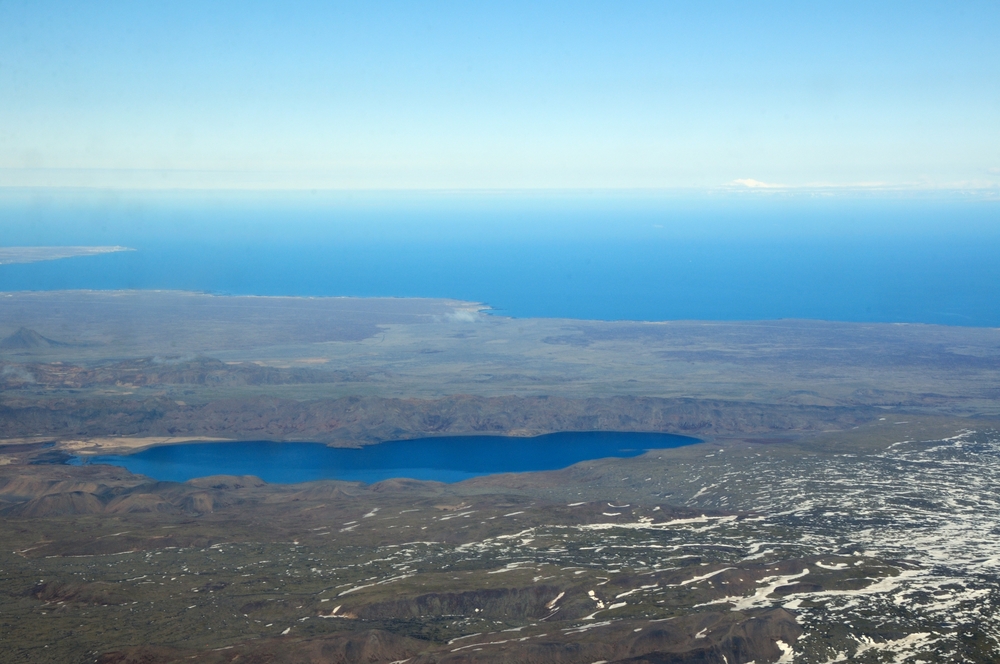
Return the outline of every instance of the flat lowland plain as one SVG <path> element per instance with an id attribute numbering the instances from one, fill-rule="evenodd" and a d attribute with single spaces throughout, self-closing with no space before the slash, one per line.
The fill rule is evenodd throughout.
<path id="1" fill-rule="evenodd" d="M 570 430 L 637 430 L 712 435 L 781 435 L 852 427 L 894 410 L 963 417 L 1000 417 L 1000 330 L 918 325 L 828 323 L 811 321 L 645 323 L 505 318 L 486 314 L 480 304 L 443 300 L 246 297 L 219 297 L 188 292 L 14 292 L 0 295 L 0 439 L 104 440 L 113 437 L 144 437 L 304 440 L 353 445 L 424 435 L 492 433 L 527 435 Z"/>
<path id="2" fill-rule="evenodd" d="M 0 659 L 21 662 L 726 662 L 991 662 L 1000 659 L 999 403 L 1000 331 L 990 329 L 804 321 L 643 323 L 506 318 L 487 314 L 480 304 L 445 300 L 221 297 L 179 292 L 0 293 Z M 351 446 L 422 435 L 481 434 L 527 435 L 572 430 L 661 431 L 699 436 L 701 444 L 624 459 L 591 460 L 560 471 L 487 476 L 455 484 L 392 480 L 370 485 L 331 481 L 271 486 L 254 477 L 207 477 L 184 483 L 159 482 L 111 466 L 63 466 L 69 454 L 122 451 L 186 440 L 308 440 Z"/>

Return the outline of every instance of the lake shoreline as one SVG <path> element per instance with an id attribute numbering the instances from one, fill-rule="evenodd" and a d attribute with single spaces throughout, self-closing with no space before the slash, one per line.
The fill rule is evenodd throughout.
<path id="1" fill-rule="evenodd" d="M 125 456 L 164 446 L 203 443 L 255 443 L 259 442 L 281 444 L 313 444 L 336 449 L 361 449 L 377 445 L 433 439 L 458 438 L 507 438 L 514 439 L 537 438 L 559 434 L 639 434 L 670 435 L 704 442 L 703 438 L 665 431 L 599 430 L 565 430 L 543 431 L 512 430 L 507 432 L 481 432 L 446 434 L 434 436 L 410 436 L 354 445 L 346 444 L 332 444 L 324 441 L 306 440 L 233 438 L 198 436 L 163 437 L 159 436 L 126 436 L 118 437 L 108 436 L 58 441 L 50 438 L 0 440 L 0 455 L 5 446 L 51 444 L 53 449 L 82 457 L 115 455 Z"/>
<path id="2" fill-rule="evenodd" d="M 357 448 L 333 447 L 313 442 L 223 441 L 174 442 L 132 449 L 125 454 L 77 454 L 65 460 L 68 465 L 81 466 L 103 464 L 119 466 L 131 472 L 164 481 L 183 481 L 217 475 L 256 476 L 270 483 L 296 483 L 319 480 L 359 481 L 369 483 L 395 478 L 454 482 L 485 475 L 558 470 L 581 462 L 604 458 L 628 458 L 640 456 L 648 451 L 695 445 L 706 441 L 688 436 L 651 432 L 559 432 L 530 437 L 494 436 L 456 436 L 428 437 L 391 441 Z"/>

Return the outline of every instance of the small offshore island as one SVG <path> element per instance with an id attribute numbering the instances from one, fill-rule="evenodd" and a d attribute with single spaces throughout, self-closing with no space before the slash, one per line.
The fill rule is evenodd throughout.
<path id="1" fill-rule="evenodd" d="M 0 247 L 0 265 L 31 263 L 77 257 L 89 256 L 133 250 L 122 246 L 57 246 L 43 247 L 33 246 L 31 247 Z"/>
<path id="2" fill-rule="evenodd" d="M 0 292 L 0 539 L 0 647 L 16 661 L 181 662 L 668 662 L 989 661 L 999 655 L 1000 481 L 1000 329 L 800 321 L 652 323 L 510 318 L 488 315 L 478 303 L 430 299 L 233 297 L 166 291 Z M 70 458 L 165 454 L 198 442 L 241 455 L 251 441 L 327 444 L 337 453 L 376 457 L 430 438 L 463 447 L 444 462 L 432 463 L 429 448 L 409 450 L 432 466 L 462 465 L 462 456 L 495 455 L 495 448 L 476 448 L 491 436 L 517 436 L 496 473 L 425 482 L 402 469 L 401 476 L 285 483 L 241 471 L 176 481 L 100 464 L 70 465 Z M 600 448 L 534 472 L 519 472 L 518 450 L 628 433 L 694 444 Z"/>

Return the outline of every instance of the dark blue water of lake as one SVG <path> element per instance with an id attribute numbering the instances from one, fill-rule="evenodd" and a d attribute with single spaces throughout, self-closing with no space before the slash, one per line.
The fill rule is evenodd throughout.
<path id="1" fill-rule="evenodd" d="M 470 436 L 440 437 L 388 442 L 361 448 L 333 448 L 313 443 L 236 442 L 179 444 L 155 447 L 130 455 L 75 458 L 73 464 L 109 464 L 123 467 L 131 472 L 166 481 L 182 481 L 212 475 L 253 475 L 272 483 L 294 483 L 325 479 L 333 479 L 371 483 L 392 478 L 402 478 L 454 482 L 489 474 L 560 469 L 585 460 L 612 457 L 633 457 L 652 449 L 666 449 L 700 442 L 691 437 L 654 433 L 564 432 L 529 438 L 493 436 Z"/>
<path id="2" fill-rule="evenodd" d="M 0 291 L 74 289 L 182 289 L 224 294 L 320 296 L 444 297 L 487 303 L 504 316 L 652 320 L 752 320 L 785 318 L 1000 326 L 1000 200 L 939 196 L 838 197 L 721 195 L 688 198 L 638 195 L 538 194 L 234 194 L 98 193 L 74 195 L 0 191 L 0 245 L 125 245 L 136 251 L 21 265 L 0 265 Z"/>

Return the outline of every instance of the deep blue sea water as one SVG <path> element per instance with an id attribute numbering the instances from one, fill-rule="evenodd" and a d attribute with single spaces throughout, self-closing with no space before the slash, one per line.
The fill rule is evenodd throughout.
<path id="1" fill-rule="evenodd" d="M 214 194 L 0 191 L 0 245 L 127 245 L 137 251 L 24 265 L 0 265 L 0 290 L 158 288 L 236 294 L 446 297 L 483 302 L 505 315 L 638 320 L 798 318 L 1000 326 L 1000 201 L 956 196 L 903 196 L 835 197 L 759 195 L 674 196 L 633 194 L 309 194 Z"/>
<path id="2" fill-rule="evenodd" d="M 325 479 L 337 479 L 370 483 L 399 477 L 446 482 L 455 482 L 477 476 L 497 473 L 554 470 L 585 460 L 609 457 L 634 457 L 650 449 L 666 449 L 700 442 L 693 438 L 668 434 L 642 433 L 568 432 L 529 438 L 516 438 L 497 436 L 458 436 L 395 441 L 359 448 L 333 448 L 313 443 L 244 442 L 179 444 L 151 448 L 132 455 L 77 458 L 72 463 L 111 464 L 163 481 L 186 481 L 193 478 L 220 474 L 257 476 L 270 483 L 294 483 Z"/>

